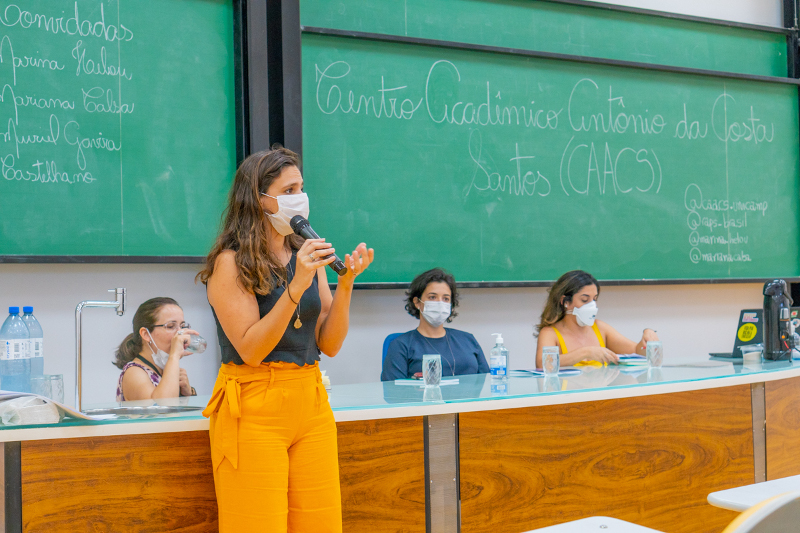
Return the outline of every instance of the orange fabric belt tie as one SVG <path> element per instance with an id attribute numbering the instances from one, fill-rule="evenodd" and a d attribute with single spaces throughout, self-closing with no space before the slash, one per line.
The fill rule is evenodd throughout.
<path id="1" fill-rule="evenodd" d="M 243 384 L 264 381 L 269 381 L 268 387 L 272 388 L 275 381 L 283 381 L 305 377 L 310 373 L 316 373 L 317 389 L 316 400 L 319 405 L 324 387 L 318 365 L 302 367 L 289 363 L 262 363 L 258 368 L 244 365 L 223 364 L 216 380 L 210 401 L 202 413 L 207 418 L 216 413 L 215 428 L 216 438 L 213 445 L 218 453 L 213 454 L 213 468 L 215 472 L 226 457 L 234 467 L 238 469 L 238 442 L 239 420 L 242 416 L 241 401 L 241 388 Z M 284 397 L 288 394 L 284 391 Z"/>

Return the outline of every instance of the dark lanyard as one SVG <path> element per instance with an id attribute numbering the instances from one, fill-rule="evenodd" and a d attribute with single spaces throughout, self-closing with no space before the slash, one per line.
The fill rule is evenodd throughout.
<path id="1" fill-rule="evenodd" d="M 155 365 L 140 355 L 137 355 L 136 358 L 140 360 L 155 371 L 159 377 L 163 377 L 161 373 Z"/>

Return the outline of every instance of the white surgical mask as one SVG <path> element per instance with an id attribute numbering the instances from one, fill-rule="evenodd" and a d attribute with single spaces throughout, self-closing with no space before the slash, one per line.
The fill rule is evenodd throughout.
<path id="1" fill-rule="evenodd" d="M 578 325 L 583 326 L 593 326 L 598 310 L 597 306 L 595 301 L 591 301 L 582 306 L 573 308 L 572 313 L 576 318 Z"/>
<path id="2" fill-rule="evenodd" d="M 424 301 L 423 306 L 422 315 L 429 324 L 434 327 L 441 327 L 449 317 L 451 313 L 451 305 L 449 302 L 435 301 Z"/>
<path id="3" fill-rule="evenodd" d="M 276 197 L 264 193 L 260 194 L 276 199 L 278 203 L 278 213 L 272 214 L 265 212 L 271 223 L 275 229 L 280 235 L 285 236 L 289 235 L 293 233 L 290 222 L 294 216 L 299 215 L 308 218 L 309 212 L 309 202 L 308 195 L 305 193 L 283 195 Z"/>
<path id="4" fill-rule="evenodd" d="M 150 341 L 148 342 L 148 346 L 152 352 L 154 364 L 160 368 L 164 368 L 169 358 L 169 353 L 165 352 L 158 347 L 154 340 L 152 336 L 152 332 L 148 331 L 150 335 Z M 157 350 L 156 352 L 151 345 L 151 341 Z"/>

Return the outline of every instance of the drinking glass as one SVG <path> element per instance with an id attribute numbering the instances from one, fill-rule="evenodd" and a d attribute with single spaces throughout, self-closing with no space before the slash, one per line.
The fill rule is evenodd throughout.
<path id="1" fill-rule="evenodd" d="M 740 349 L 743 358 L 743 362 L 756 362 L 760 363 L 762 360 L 763 344 L 756 344 L 750 345 L 741 346 Z"/>
<path id="2" fill-rule="evenodd" d="M 648 341 L 646 347 L 646 359 L 650 368 L 661 368 L 663 361 L 663 349 L 661 341 Z"/>
<path id="3" fill-rule="evenodd" d="M 64 392 L 63 375 L 50 375 L 32 376 L 30 379 L 31 393 L 45 397 L 60 403 L 64 403 Z"/>
<path id="4" fill-rule="evenodd" d="M 422 370 L 424 383 L 426 387 L 439 387 L 441 380 L 441 359 L 440 354 L 424 354 L 423 359 Z"/>
<path id="5" fill-rule="evenodd" d="M 443 399 L 440 387 L 438 386 L 432 386 L 430 387 L 425 387 L 423 390 L 423 401 L 428 402 L 443 402 Z"/>
<path id="6" fill-rule="evenodd" d="M 207 342 L 202 336 L 194 334 L 189 334 L 190 340 L 184 350 L 194 353 L 202 353 L 206 350 L 207 346 Z M 183 328 L 177 332 L 179 334 L 183 334 L 185 329 L 191 329 L 191 324 L 185 323 Z"/>
<path id="7" fill-rule="evenodd" d="M 561 391 L 562 385 L 561 379 L 556 376 L 551 376 L 545 377 L 543 384 L 543 392 L 557 392 Z"/>
<path id="8" fill-rule="evenodd" d="M 553 376 L 557 376 L 560 368 L 560 350 L 558 346 L 545 346 L 542 350 L 542 368 L 546 377 Z"/>

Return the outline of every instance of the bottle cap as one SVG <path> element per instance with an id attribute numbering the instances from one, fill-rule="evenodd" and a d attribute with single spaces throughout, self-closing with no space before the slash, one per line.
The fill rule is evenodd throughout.
<path id="1" fill-rule="evenodd" d="M 502 334 L 496 333 L 491 334 L 495 336 L 496 336 L 496 344 L 503 344 L 504 340 L 503 342 Z"/>
<path id="2" fill-rule="evenodd" d="M 31 306 L 24 306 L 23 309 L 23 313 L 33 313 L 33 307 Z"/>
<path id="3" fill-rule="evenodd" d="M 17 306 L 13 306 L 9 307 L 9 314 L 14 315 L 18 315 L 19 313 L 19 307 Z"/>

